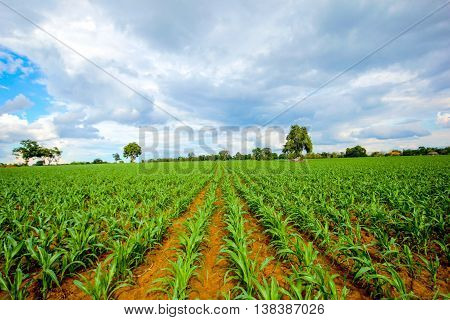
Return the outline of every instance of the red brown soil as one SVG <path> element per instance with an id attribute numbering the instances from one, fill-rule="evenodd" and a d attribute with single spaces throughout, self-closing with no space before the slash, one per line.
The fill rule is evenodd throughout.
<path id="1" fill-rule="evenodd" d="M 202 205 L 208 185 L 197 196 L 184 214 L 178 218 L 174 220 L 173 224 L 169 227 L 166 233 L 167 236 L 160 247 L 156 248 L 149 253 L 146 258 L 144 263 L 137 267 L 134 272 L 134 277 L 135 285 L 118 290 L 115 297 L 122 300 L 159 300 L 168 298 L 164 292 L 158 291 L 148 291 L 153 287 L 158 287 L 164 285 L 160 283 L 155 283 L 155 281 L 169 275 L 168 269 L 171 261 L 176 261 L 177 257 L 177 252 L 176 250 L 180 248 L 179 235 L 184 229 L 184 222 L 195 214 L 198 207 Z"/>
<path id="2" fill-rule="evenodd" d="M 84 292 L 74 284 L 74 280 L 79 280 L 81 275 L 87 279 L 92 280 L 95 275 L 95 268 L 79 272 L 77 276 L 65 278 L 59 287 L 54 288 L 48 292 L 47 297 L 48 300 L 89 300 L 92 298 Z M 104 262 L 109 255 L 109 252 L 101 255 L 98 259 L 99 262 Z M 28 299 L 36 299 L 31 294 Z"/>
<path id="3" fill-rule="evenodd" d="M 220 256 L 220 251 L 224 243 L 224 239 L 227 234 L 226 229 L 226 225 L 224 221 L 224 204 L 220 187 L 217 191 L 217 198 L 219 200 L 215 202 L 217 209 L 213 215 L 208 230 L 208 240 L 203 244 L 204 248 L 201 252 L 204 259 L 201 265 L 196 272 L 196 276 L 191 279 L 190 284 L 191 292 L 188 299 L 200 299 L 204 300 L 213 299 L 222 299 L 229 295 L 234 284 L 230 281 L 225 282 L 225 277 L 229 264 L 227 260 Z"/>

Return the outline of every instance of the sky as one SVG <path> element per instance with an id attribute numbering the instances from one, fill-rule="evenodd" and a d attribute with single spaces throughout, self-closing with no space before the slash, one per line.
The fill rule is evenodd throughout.
<path id="1" fill-rule="evenodd" d="M 261 141 L 250 135 L 242 135 L 243 128 L 264 125 L 294 103 L 300 103 L 270 123 L 287 133 L 290 125 L 297 124 L 308 127 L 316 152 L 341 151 L 358 144 L 370 151 L 385 151 L 422 146 L 450 146 L 450 4 L 391 43 L 316 92 L 325 83 L 446 2 L 442 1 L 203 1 L 2 1 L 34 23 L 34 25 L 0 3 L 0 162 L 15 162 L 11 150 L 23 139 L 33 139 L 45 146 L 56 146 L 63 150 L 62 162 L 91 161 L 96 158 L 112 161 L 111 154 L 122 150 L 126 143 L 138 140 L 144 126 L 159 132 L 147 138 L 161 155 L 186 155 L 189 150 L 199 154 L 228 149 L 232 152 L 249 152 L 258 145 L 280 151 L 284 137 Z M 200 141 L 205 127 L 218 128 L 216 137 L 211 136 L 206 149 Z M 221 128 L 230 126 L 238 128 L 232 139 Z M 188 125 L 193 131 L 179 135 L 174 129 Z M 316 93 L 303 100 L 311 91 Z"/>

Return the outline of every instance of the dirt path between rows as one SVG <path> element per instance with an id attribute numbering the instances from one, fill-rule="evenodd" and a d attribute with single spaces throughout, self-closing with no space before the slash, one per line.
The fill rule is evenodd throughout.
<path id="1" fill-rule="evenodd" d="M 203 258 L 200 267 L 196 270 L 197 275 L 191 279 L 190 284 L 191 291 L 189 295 L 189 299 L 200 299 L 204 300 L 213 299 L 223 299 L 228 296 L 234 284 L 230 281 L 225 282 L 225 276 L 229 266 L 228 260 L 222 258 L 220 252 L 224 243 L 224 239 L 227 233 L 224 218 L 225 210 L 223 197 L 220 187 L 216 191 L 217 200 L 215 204 L 217 208 L 211 219 L 207 234 L 207 239 L 202 245 L 205 247 L 201 251 Z"/>
<path id="2" fill-rule="evenodd" d="M 170 261 L 175 261 L 177 257 L 176 249 L 180 248 L 179 239 L 179 235 L 184 229 L 183 223 L 192 216 L 203 203 L 205 194 L 209 187 L 209 183 L 195 198 L 186 211 L 178 218 L 174 220 L 172 224 L 168 229 L 166 233 L 166 237 L 161 246 L 157 247 L 148 254 L 144 262 L 133 271 L 134 277 L 135 285 L 130 287 L 126 287 L 117 291 L 114 298 L 124 300 L 145 300 L 167 299 L 167 295 L 163 292 L 157 291 L 147 292 L 151 288 L 163 284 L 155 284 L 154 281 L 170 274 L 165 269 L 170 266 Z"/>

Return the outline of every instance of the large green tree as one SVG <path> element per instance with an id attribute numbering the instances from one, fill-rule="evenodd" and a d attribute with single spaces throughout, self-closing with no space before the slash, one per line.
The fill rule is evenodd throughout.
<path id="1" fill-rule="evenodd" d="M 266 160 L 270 160 L 272 157 L 272 153 L 271 148 L 267 147 L 266 147 L 264 148 L 263 148 L 261 152 L 262 152 L 262 159 Z"/>
<path id="2" fill-rule="evenodd" d="M 223 150 L 219 152 L 219 156 L 220 160 L 229 160 L 229 158 L 231 158 L 230 154 L 228 150 Z"/>
<path id="3" fill-rule="evenodd" d="M 283 152 L 290 158 L 296 158 L 303 157 L 303 151 L 306 151 L 307 153 L 311 153 L 313 149 L 312 143 L 306 127 L 301 127 L 298 125 L 292 125 L 289 133 L 286 139 L 286 144 L 284 145 Z"/>
<path id="4" fill-rule="evenodd" d="M 20 141 L 20 147 L 14 148 L 13 151 L 13 155 L 24 160 L 27 166 L 31 159 L 43 157 L 42 156 L 44 155 L 43 149 L 36 141 L 28 139 L 29 140 L 24 140 Z"/>
<path id="5" fill-rule="evenodd" d="M 24 160 L 26 165 L 28 165 L 30 160 L 37 159 L 42 159 L 42 165 L 46 162 L 50 165 L 53 161 L 57 162 L 60 158 L 63 152 L 56 147 L 51 148 L 47 148 L 40 146 L 37 141 L 32 140 L 28 139 L 26 140 L 22 140 L 20 143 L 21 146 L 13 149 L 13 155 Z"/>
<path id="6" fill-rule="evenodd" d="M 234 157 L 234 159 L 238 160 L 242 160 L 245 159 L 245 155 L 244 155 L 239 152 L 237 152 Z"/>
<path id="7" fill-rule="evenodd" d="M 258 147 L 252 150 L 252 158 L 256 160 L 262 160 L 263 158 L 263 152 L 261 148 L 259 147 Z"/>
<path id="8" fill-rule="evenodd" d="M 358 145 L 352 148 L 347 148 L 346 150 L 345 157 L 365 157 L 367 156 L 366 149 L 361 146 Z"/>
<path id="9" fill-rule="evenodd" d="M 20 157 L 24 160 L 26 165 L 28 165 L 29 161 L 35 158 L 41 157 L 42 153 L 42 152 L 41 148 L 37 142 L 29 139 L 25 140 L 22 140 L 20 143 L 21 146 L 13 149 L 13 153 L 16 157 Z"/>
<path id="10" fill-rule="evenodd" d="M 133 163 L 137 157 L 141 155 L 142 154 L 142 150 L 140 146 L 137 143 L 133 142 L 128 144 L 124 147 L 123 156 L 123 157 L 128 158 L 130 158 L 130 161 Z"/>

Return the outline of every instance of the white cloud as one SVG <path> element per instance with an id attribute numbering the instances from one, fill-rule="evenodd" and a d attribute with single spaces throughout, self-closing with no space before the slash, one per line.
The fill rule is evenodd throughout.
<path id="1" fill-rule="evenodd" d="M 19 94 L 12 99 L 8 100 L 1 106 L 0 107 L 0 114 L 9 113 L 15 113 L 19 111 L 24 111 L 22 110 L 27 109 L 33 106 L 33 102 L 27 98 L 27 97 L 22 94 Z"/>
<path id="2" fill-rule="evenodd" d="M 17 72 L 21 72 L 23 77 L 27 75 L 33 71 L 33 68 L 30 66 L 26 66 L 21 58 L 14 57 L 12 54 L 6 52 L 0 51 L 0 76 L 2 73 L 13 74 Z"/>
<path id="3" fill-rule="evenodd" d="M 436 116 L 436 122 L 439 126 L 443 127 L 448 128 L 450 127 L 450 113 L 448 112 L 438 112 Z"/>
<path id="4" fill-rule="evenodd" d="M 33 122 L 30 122 L 15 115 L 7 114 L 0 114 L 0 143 L 12 143 L 20 141 L 20 140 L 29 138 L 43 141 L 57 138 L 57 136 L 53 122 L 53 116 L 45 116 L 40 118 Z"/>
<path id="5" fill-rule="evenodd" d="M 407 70 L 370 70 L 370 71 L 358 77 L 350 82 L 350 85 L 357 88 L 362 87 L 366 87 L 382 85 L 389 84 L 398 84 L 406 82 L 412 80 L 417 77 L 417 75 Z"/>
<path id="6" fill-rule="evenodd" d="M 15 137 L 21 135 L 23 131 L 28 125 L 28 120 L 22 119 L 15 115 L 6 114 L 2 114 L 0 117 L 0 141 L 4 142 L 14 140 L 16 140 Z"/>

